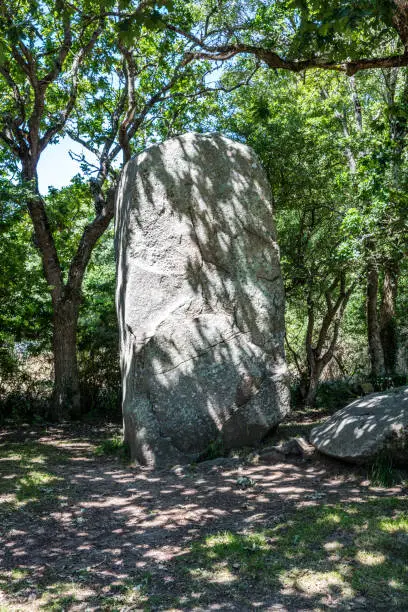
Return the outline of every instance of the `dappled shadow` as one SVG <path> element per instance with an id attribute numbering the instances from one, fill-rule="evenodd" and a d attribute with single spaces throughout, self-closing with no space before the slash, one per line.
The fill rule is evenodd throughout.
<path id="1" fill-rule="evenodd" d="M 18 604 L 20 609 L 35 609 L 55 603 L 68 610 L 78 600 L 79 609 L 119 609 L 129 603 L 155 609 L 209 609 L 217 604 L 219 610 L 272 609 L 267 606 L 282 604 L 282 610 L 300 610 L 326 605 L 330 593 L 339 606 L 362 594 L 367 598 L 376 596 L 355 583 L 347 572 L 340 572 L 342 558 L 334 559 L 330 542 L 356 538 L 352 523 L 344 524 L 336 518 L 320 523 L 332 505 L 340 504 L 345 512 L 351 502 L 350 519 L 359 514 L 368 502 L 375 505 L 390 501 L 389 512 L 406 509 L 406 500 L 399 502 L 400 489 L 373 490 L 357 476 L 318 462 L 248 466 L 237 460 L 207 462 L 194 467 L 180 467 L 169 471 L 133 470 L 112 459 L 95 459 L 91 441 L 53 436 L 52 430 L 34 445 L 28 443 L 31 469 L 40 456 L 43 470 L 54 476 L 52 499 L 46 499 L 38 488 L 36 499 L 30 498 L 19 504 L 2 507 L 0 527 L 0 586 L 7 600 Z M 2 496 L 17 496 L 16 482 L 10 477 L 20 469 L 22 445 L 8 444 L 0 447 L 0 467 L 3 486 Z M 319 577 L 329 585 L 313 591 L 296 578 L 296 570 L 318 573 L 325 562 L 322 572 L 339 571 L 347 590 L 338 577 Z M 216 539 L 210 544 L 205 537 L 227 531 L 233 534 L 225 546 Z M 257 544 L 251 553 L 251 534 L 265 531 L 269 542 Z M 394 552 L 406 565 L 407 542 L 402 538 Z M 306 537 L 304 527 L 315 523 L 322 528 L 322 541 L 318 536 L 320 527 Z M 388 554 L 375 538 L 370 545 L 384 555 Z M 245 549 L 245 558 L 236 555 L 235 546 Z M 402 600 L 401 589 L 398 585 L 392 592 Z M 320 555 L 310 556 L 314 546 L 319 547 Z M 359 563 L 354 549 L 352 570 Z M 308 539 L 304 546 L 299 537 Z"/>
<path id="2" fill-rule="evenodd" d="M 226 447 L 236 447 L 251 441 L 257 442 L 278 422 L 289 406 L 283 345 L 284 329 L 284 300 L 269 185 L 256 157 L 246 146 L 228 140 L 219 134 L 201 135 L 190 134 L 153 146 L 128 164 L 122 176 L 116 213 L 117 283 L 117 307 L 121 330 L 121 362 L 123 382 L 125 436 L 141 461 L 170 463 L 198 453 L 220 435 Z"/>
<path id="3" fill-rule="evenodd" d="M 302 610 L 392 609 L 405 610 L 408 603 L 408 589 L 406 569 L 408 546 L 408 517 L 405 511 L 404 520 L 398 518 L 406 508 L 406 499 L 365 501 L 358 504 L 322 505 L 297 511 L 296 515 L 282 516 L 276 526 L 265 529 L 254 528 L 220 533 L 202 538 L 192 551 L 176 560 L 189 577 L 189 593 L 180 598 L 185 609 L 193 609 L 200 601 L 221 604 L 221 609 Z M 216 582 L 210 601 L 207 595 Z"/>
<path id="4" fill-rule="evenodd" d="M 316 429 L 312 437 L 313 442 L 319 450 L 333 456 L 350 460 L 372 458 L 379 449 L 386 449 L 388 439 L 395 463 L 400 463 L 405 467 L 408 457 L 408 386 L 384 392 L 371 394 L 356 400 L 335 414 Z"/>

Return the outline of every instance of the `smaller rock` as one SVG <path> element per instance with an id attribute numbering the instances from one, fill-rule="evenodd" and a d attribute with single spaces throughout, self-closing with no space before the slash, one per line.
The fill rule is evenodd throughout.
<path id="1" fill-rule="evenodd" d="M 293 456 L 304 458 L 309 458 L 315 451 L 314 447 L 301 437 L 294 437 L 278 445 L 263 448 L 259 452 L 259 461 L 265 462 L 266 461 L 270 462 L 281 461 L 284 457 Z"/>
<path id="2" fill-rule="evenodd" d="M 260 460 L 260 456 L 258 452 L 253 452 L 249 454 L 246 459 L 247 463 L 251 464 L 252 465 L 258 465 Z"/>
<path id="3" fill-rule="evenodd" d="M 304 438 L 300 437 L 296 437 L 290 439 L 281 445 L 280 453 L 281 451 L 286 455 L 293 455 L 303 457 L 309 457 L 313 454 L 315 450 L 313 446 L 307 442 Z"/>
<path id="4" fill-rule="evenodd" d="M 283 442 L 279 445 L 264 447 L 251 453 L 247 458 L 247 462 L 253 465 L 256 465 L 260 463 L 269 464 L 273 464 L 284 461 L 286 457 L 297 457 L 303 459 L 308 459 L 315 453 L 315 448 L 302 437 L 295 437 Z"/>
<path id="5" fill-rule="evenodd" d="M 316 493 L 304 495 L 304 499 L 316 500 L 325 498 L 327 494 L 318 492 Z"/>
<path id="6" fill-rule="evenodd" d="M 310 441 L 320 452 L 333 457 L 356 463 L 364 463 L 371 462 L 382 453 L 396 465 L 406 466 L 408 459 L 408 387 L 402 387 L 366 396 L 355 401 L 335 413 L 323 423 L 311 430 Z"/>
<path id="7" fill-rule="evenodd" d="M 185 469 L 186 467 L 187 466 L 178 464 L 174 466 L 169 470 L 172 472 L 176 475 L 180 477 L 185 475 Z"/>

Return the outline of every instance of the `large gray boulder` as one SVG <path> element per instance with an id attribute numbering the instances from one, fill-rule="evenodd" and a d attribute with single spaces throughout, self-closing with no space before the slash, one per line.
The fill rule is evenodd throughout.
<path id="1" fill-rule="evenodd" d="M 408 464 L 408 386 L 384 392 L 371 394 L 355 401 L 338 411 L 322 424 L 311 430 L 310 441 L 321 453 L 344 460 L 357 463 L 365 463 L 371 461 L 384 452 L 393 459 L 396 464 Z"/>
<path id="2" fill-rule="evenodd" d="M 280 422 L 290 407 L 284 351 L 284 293 L 274 226 L 271 193 L 265 174 L 253 150 L 218 134 L 200 134 L 190 133 L 149 148 L 126 165 L 121 177 L 116 204 L 115 233 L 117 256 L 117 309 L 120 331 L 121 365 L 123 385 L 123 411 L 125 439 L 130 446 L 132 456 L 144 464 L 168 465 L 194 458 L 212 443 L 221 444 L 225 449 L 256 443 Z"/>

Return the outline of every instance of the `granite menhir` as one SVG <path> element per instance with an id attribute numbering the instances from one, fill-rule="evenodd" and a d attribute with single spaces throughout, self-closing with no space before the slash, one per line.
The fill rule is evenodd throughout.
<path id="1" fill-rule="evenodd" d="M 123 170 L 117 196 L 115 230 L 117 261 L 117 311 L 119 323 L 125 441 L 129 444 L 132 457 L 145 465 L 168 466 L 194 459 L 209 448 L 229 449 L 257 443 L 280 422 L 289 410 L 289 393 L 284 348 L 284 292 L 274 225 L 270 185 L 257 157 L 250 148 L 216 133 L 206 134 L 189 133 L 150 147 L 128 163 Z"/>

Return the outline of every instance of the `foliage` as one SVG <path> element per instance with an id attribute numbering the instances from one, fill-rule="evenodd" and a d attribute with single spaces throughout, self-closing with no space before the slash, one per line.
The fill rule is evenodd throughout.
<path id="1" fill-rule="evenodd" d="M 0 412 L 2 416 L 19 420 L 31 420 L 35 414 L 45 416 L 47 412 L 46 406 L 51 392 L 50 382 L 45 373 L 40 379 L 33 378 L 30 372 L 30 356 L 50 351 L 51 307 L 42 273 L 40 260 L 30 239 L 31 231 L 25 212 L 21 212 L 8 222 L 3 224 L 1 245 L 5 270 L 4 283 L 0 289 L 2 297 L 1 328 L 7 330 L 7 335 L 3 335 L 0 357 L 3 403 Z M 98 407 L 99 412 L 118 418 L 120 399 L 117 326 L 114 308 L 114 276 L 113 233 L 112 229 L 97 247 L 85 278 L 79 322 L 79 356 L 82 388 L 84 393 L 82 411 L 88 412 Z M 93 206 L 88 184 L 76 176 L 70 185 L 60 190 L 51 189 L 46 199 L 50 220 L 60 254 L 62 268 L 66 274 L 84 223 L 92 214 Z M 17 204 L 11 201 L 9 206 L 17 209 Z"/>
<path id="2" fill-rule="evenodd" d="M 272 185 L 282 265 L 287 297 L 287 354 L 301 379 L 308 379 L 311 369 L 310 352 L 322 355 L 334 340 L 336 365 L 322 371 L 337 371 L 337 376 L 364 376 L 367 371 L 366 347 L 365 278 L 368 255 L 376 261 L 382 283 L 381 269 L 392 261 L 404 262 L 407 250 L 406 182 L 407 178 L 405 117 L 406 69 L 381 73 L 366 73 L 357 79 L 335 75 L 311 73 L 301 77 L 259 70 L 251 85 L 225 98 L 220 125 L 234 136 L 244 139 L 259 153 Z M 345 302 L 348 306 L 336 338 L 334 317 L 324 338 L 329 300 L 336 301 L 336 279 L 344 277 L 345 286 L 354 292 Z M 401 272 L 398 282 L 404 282 Z"/>
<path id="3" fill-rule="evenodd" d="M 372 485 L 382 487 L 390 487 L 400 483 L 401 479 L 397 471 L 394 467 L 391 456 L 385 451 L 382 451 L 375 459 L 372 465 L 371 465 L 369 477 Z"/>
<path id="4" fill-rule="evenodd" d="M 339 78 L 327 77 L 322 79 L 310 74 L 306 79 L 285 75 L 275 75 L 260 71 L 251 87 L 234 94 L 235 115 L 223 123 L 234 133 L 246 139 L 259 154 L 267 171 L 273 191 L 282 267 L 288 304 L 287 319 L 289 358 L 295 357 L 295 363 L 301 377 L 307 377 L 307 347 L 304 339 L 309 333 L 312 343 L 321 345 L 321 352 L 332 342 L 329 335 L 322 336 L 329 299 L 333 305 L 340 295 L 338 291 L 343 284 L 346 293 L 357 279 L 358 267 L 350 275 L 350 258 L 340 249 L 342 242 L 341 225 L 345 212 L 345 205 L 351 197 L 351 178 L 344 160 L 341 126 L 329 108 L 328 97 L 333 105 L 343 93 L 344 84 Z M 327 329 L 336 337 L 336 320 L 334 316 Z"/>
<path id="5" fill-rule="evenodd" d="M 331 380 L 322 382 L 319 388 L 316 399 L 316 408 L 323 408 L 330 412 L 335 412 L 357 398 L 357 395 L 355 391 L 355 383 L 354 385 L 348 380 L 336 379 L 338 380 Z"/>
<path id="6" fill-rule="evenodd" d="M 338 0 L 334 2 L 327 3 L 320 0 L 292 0 L 289 4 L 296 9 L 299 20 L 299 26 L 292 47 L 292 54 L 301 52 L 306 55 L 315 52 L 317 48 L 323 53 L 334 59 L 341 59 L 348 56 L 353 59 L 363 56 L 371 56 L 373 48 L 381 48 L 394 35 L 393 28 L 393 0 L 365 0 L 358 2 Z"/>
<path id="7" fill-rule="evenodd" d="M 5 179 L 2 187 L 0 203 L 0 258 L 1 264 L 0 287 L 0 301 L 2 305 L 0 312 L 0 338 L 4 343 L 0 354 L 5 355 L 7 346 L 11 346 L 13 351 L 13 340 L 19 342 L 26 340 L 40 340 L 38 346 L 43 348 L 46 342 L 47 333 L 46 329 L 49 324 L 49 303 L 46 294 L 46 283 L 41 277 L 41 265 L 34 246 L 32 232 L 27 213 L 24 208 L 24 191 Z"/>
<path id="8" fill-rule="evenodd" d="M 118 436 L 112 438 L 108 438 L 102 441 L 101 444 L 97 445 L 95 449 L 95 454 L 98 456 L 109 455 L 107 456 L 115 455 L 124 460 L 129 460 L 129 449 L 124 443 L 122 438 Z"/>
<path id="9" fill-rule="evenodd" d="M 52 388 L 49 368 L 43 368 L 41 376 L 33 373 L 31 356 L 51 351 L 51 307 L 42 273 L 40 259 L 30 238 L 31 230 L 24 209 L 8 223 L 4 223 L 0 248 L 5 269 L 4 283 L 0 289 L 3 307 L 0 314 L 1 328 L 6 330 L 0 352 L 2 406 L 0 416 L 20 420 L 32 420 L 35 415 L 45 417 L 48 411 L 47 406 Z M 85 279 L 79 321 L 79 361 L 83 393 L 82 412 L 95 411 L 118 419 L 120 398 L 117 325 L 114 307 L 114 277 L 113 232 L 111 229 L 96 248 Z M 92 215 L 93 205 L 88 184 L 76 176 L 70 185 L 60 190 L 51 189 L 46 198 L 49 217 L 60 254 L 61 265 L 66 274 L 84 223 Z M 18 204 L 10 199 L 9 209 L 17 209 Z"/>
<path id="10" fill-rule="evenodd" d="M 402 15 L 398 4 L 386 0 L 324 3 L 317 0 L 271 2 L 226 0 L 154 1 L 139 4 L 135 1 L 81 0 L 74 11 L 65 3 L 35 1 L 18 5 L 12 15 L 7 1 L 1 10 L 0 77 L 4 93 L 0 103 L 2 147 L 0 151 L 0 302 L 0 363 L 2 384 L 22 376 L 21 357 L 51 350 L 56 305 L 72 294 L 81 301 L 78 318 L 78 356 L 83 409 L 117 415 L 120 398 L 116 319 L 114 311 L 114 260 L 111 230 L 106 230 L 112 213 L 110 194 L 117 182 L 122 163 L 151 143 L 188 130 L 202 131 L 219 129 L 253 146 L 260 156 L 272 184 L 287 296 L 288 357 L 298 380 L 310 379 L 311 355 L 320 360 L 333 349 L 333 355 L 318 376 L 333 378 L 367 375 L 367 330 L 365 318 L 365 276 L 368 258 L 373 258 L 383 284 L 385 264 L 398 261 L 398 295 L 395 306 L 396 315 L 390 325 L 400 341 L 399 369 L 404 370 L 407 235 L 407 68 L 365 71 L 350 79 L 341 74 L 316 71 L 297 74 L 270 70 L 271 56 L 235 53 L 234 44 L 272 51 L 286 61 L 352 62 L 364 57 L 395 55 L 403 50 Z M 78 157 L 82 171 L 69 186 L 41 197 L 21 172 L 37 134 L 37 160 L 44 148 L 67 134 L 81 143 L 87 153 Z M 49 259 L 41 245 L 44 238 L 33 227 L 26 207 L 35 194 L 44 209 L 57 256 L 58 282 L 42 269 Z M 36 403 L 34 391 L 26 401 L 15 396 L 6 412 L 28 414 L 30 402 Z M 353 291 L 325 328 L 329 302 L 335 304 L 342 291 Z M 212 61 L 224 44 L 232 51 L 222 68 Z M 104 221 L 89 243 L 89 231 L 103 216 Z M 42 398 L 49 392 L 49 381 L 43 381 Z"/>

